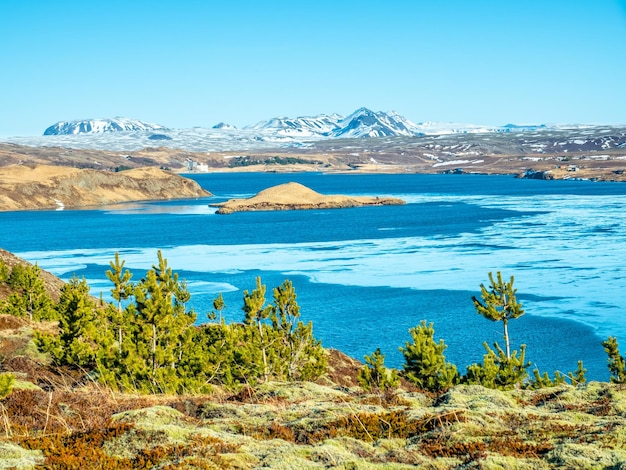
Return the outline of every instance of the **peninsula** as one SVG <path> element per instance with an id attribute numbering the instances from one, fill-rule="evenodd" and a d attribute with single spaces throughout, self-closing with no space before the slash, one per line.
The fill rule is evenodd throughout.
<path id="1" fill-rule="evenodd" d="M 387 205 L 401 205 L 406 203 L 402 199 L 387 197 L 351 196 L 333 195 L 323 195 L 299 183 L 291 182 L 263 190 L 253 197 L 245 199 L 234 199 L 221 203 L 209 204 L 213 207 L 219 207 L 217 214 L 230 214 L 235 212 L 256 211 L 289 210 L 320 209 L 327 209 Z"/>
<path id="2" fill-rule="evenodd" d="M 62 166 L 42 165 L 8 165 L 0 168 L 0 211 L 73 208 L 133 201 L 162 200 L 181 198 L 202 197 L 212 195 L 194 181 L 154 167 L 133 169 L 119 172 L 74 168 Z"/>

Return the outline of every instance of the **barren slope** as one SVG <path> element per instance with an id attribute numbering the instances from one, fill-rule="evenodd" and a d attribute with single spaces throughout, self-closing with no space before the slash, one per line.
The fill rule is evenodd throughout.
<path id="1" fill-rule="evenodd" d="M 134 201 L 200 197 L 210 195 L 207 191 L 203 190 L 196 182 L 156 168 L 140 168 L 117 173 L 97 170 L 83 170 L 75 168 L 41 165 L 36 166 L 13 165 L 0 168 L 0 210 L 8 211 L 12 210 L 43 209 L 59 207 L 76 207 Z"/>

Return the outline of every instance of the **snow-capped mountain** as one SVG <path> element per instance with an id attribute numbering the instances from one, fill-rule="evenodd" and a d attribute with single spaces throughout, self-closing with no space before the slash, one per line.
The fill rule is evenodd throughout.
<path id="1" fill-rule="evenodd" d="M 337 128 L 332 131 L 332 136 L 346 138 L 371 137 L 408 136 L 420 134 L 417 125 L 395 112 L 388 113 L 382 112 L 375 112 L 363 107 L 362 107 L 345 118 L 340 120 Z"/>
<path id="2" fill-rule="evenodd" d="M 236 126 L 231 125 L 223 122 L 219 122 L 219 123 L 213 126 L 212 125 L 212 129 L 231 129 L 229 130 L 237 129 Z"/>
<path id="3" fill-rule="evenodd" d="M 338 114 L 324 114 L 316 116 L 291 118 L 287 117 L 276 117 L 244 128 L 250 130 L 273 130 L 281 135 L 290 136 L 308 136 L 346 138 L 373 137 L 402 136 L 420 135 L 417 125 L 395 112 L 386 113 L 381 111 L 375 112 L 363 107 L 346 117 Z"/>
<path id="4" fill-rule="evenodd" d="M 283 117 L 277 117 L 245 127 L 248 130 L 272 130 L 282 135 L 299 135 L 301 136 L 308 135 L 329 136 L 338 127 L 339 123 L 343 118 L 343 116 L 336 114 L 327 115 L 323 114 L 318 116 L 293 118 Z"/>
<path id="5" fill-rule="evenodd" d="M 166 129 L 164 126 L 148 123 L 138 120 L 119 117 L 109 119 L 95 119 L 68 121 L 61 121 L 49 127 L 44 131 L 44 135 L 64 135 L 104 133 L 122 131 L 147 131 L 162 130 Z"/>

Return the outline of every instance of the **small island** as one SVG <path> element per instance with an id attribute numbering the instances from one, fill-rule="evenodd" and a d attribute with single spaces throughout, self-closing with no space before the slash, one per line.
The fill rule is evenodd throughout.
<path id="1" fill-rule="evenodd" d="M 213 207 L 218 207 L 217 214 L 230 214 L 235 212 L 258 211 L 293 210 L 345 208 L 367 206 L 394 205 L 402 205 L 406 202 L 398 198 L 384 197 L 357 196 L 323 195 L 299 183 L 292 182 L 265 189 L 254 196 L 246 199 L 232 199 L 222 203 L 209 204 Z"/>

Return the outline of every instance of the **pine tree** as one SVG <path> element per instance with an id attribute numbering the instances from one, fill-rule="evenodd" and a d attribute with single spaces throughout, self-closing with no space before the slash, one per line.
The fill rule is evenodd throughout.
<path id="1" fill-rule="evenodd" d="M 572 385 L 580 385 L 585 384 L 587 380 L 586 375 L 587 370 L 583 366 L 583 361 L 579 360 L 577 364 L 577 368 L 576 372 L 568 372 L 568 376 Z"/>
<path id="2" fill-rule="evenodd" d="M 381 353 L 380 347 L 378 348 L 370 355 L 365 355 L 365 365 L 359 372 L 357 380 L 362 387 L 366 390 L 377 389 L 383 391 L 399 387 L 400 379 L 396 370 L 386 368 L 384 364 L 385 359 L 385 355 Z"/>
<path id="3" fill-rule="evenodd" d="M 535 389 L 550 387 L 552 387 L 563 384 L 569 379 L 571 384 L 576 385 L 583 384 L 587 381 L 585 375 L 586 371 L 583 367 L 582 361 L 578 361 L 578 367 L 576 372 L 568 372 L 566 375 L 558 371 L 554 371 L 554 378 L 552 379 L 547 372 L 541 373 L 536 367 L 533 371 L 533 378 L 526 386 L 526 388 Z"/>
<path id="4" fill-rule="evenodd" d="M 18 264 L 12 268 L 7 280 L 7 283 L 13 292 L 9 297 L 4 308 L 5 312 L 17 316 L 26 316 L 31 320 L 50 320 L 55 319 L 55 315 L 54 304 L 49 295 L 45 287 L 45 283 L 41 275 L 41 269 L 36 265 L 29 266 Z"/>
<path id="5" fill-rule="evenodd" d="M 270 372 L 267 354 L 268 354 L 268 339 L 264 333 L 265 330 L 263 321 L 269 317 L 272 311 L 272 307 L 267 305 L 265 296 L 266 286 L 261 284 L 261 277 L 256 277 L 256 288 L 250 294 L 247 289 L 244 292 L 244 303 L 243 310 L 245 314 L 244 323 L 247 325 L 255 325 L 258 330 L 258 339 L 257 343 L 262 357 L 262 375 L 265 382 L 269 379 Z"/>
<path id="6" fill-rule="evenodd" d="M 521 344 L 519 356 L 517 351 L 513 351 L 508 358 L 498 343 L 494 344 L 495 351 L 488 346 L 486 342 L 483 345 L 487 351 L 483 359 L 483 364 L 473 364 L 468 366 L 466 375 L 462 377 L 462 382 L 468 384 L 482 385 L 487 388 L 506 390 L 512 389 L 516 387 L 521 387 L 528 375 L 527 370 L 531 363 L 525 361 L 525 354 L 526 346 Z"/>
<path id="7" fill-rule="evenodd" d="M 519 317 L 523 315 L 524 311 L 521 304 L 517 302 L 516 295 L 516 289 L 513 288 L 514 278 L 512 275 L 509 282 L 503 281 L 501 273 L 497 271 L 497 279 L 495 281 L 491 272 L 489 274 L 490 283 L 489 290 L 481 283 L 481 295 L 483 303 L 474 296 L 472 299 L 477 312 L 486 318 L 493 321 L 502 321 L 504 330 L 504 338 L 506 350 L 506 358 L 511 359 L 509 334 L 508 331 L 508 321 Z"/>
<path id="8" fill-rule="evenodd" d="M 434 340 L 434 329 L 432 323 L 428 324 L 423 319 L 421 324 L 409 330 L 413 343 L 406 342 L 405 347 L 400 349 L 404 356 L 405 362 L 403 369 L 405 377 L 421 389 L 436 392 L 444 390 L 458 383 L 459 376 L 456 367 L 446 361 L 444 352 L 447 347 L 442 339 L 437 344 Z"/>
<path id="9" fill-rule="evenodd" d="M 313 380 L 319 377 L 324 371 L 326 367 L 326 358 L 320 342 L 313 337 L 312 328 L 312 323 L 305 324 L 299 320 L 300 314 L 300 307 L 297 302 L 297 295 L 291 281 L 285 280 L 282 284 L 273 290 L 273 302 L 270 316 L 272 323 L 272 332 L 276 340 L 271 343 L 271 349 L 278 358 L 278 367 L 274 370 L 281 370 L 279 377 L 289 380 Z"/>
<path id="10" fill-rule="evenodd" d="M 0 400 L 4 399 L 11 394 L 15 381 L 15 376 L 11 373 L 0 373 Z"/>
<path id="11" fill-rule="evenodd" d="M 109 262 L 111 269 L 106 271 L 106 276 L 113 284 L 111 291 L 111 295 L 117 304 L 117 308 L 109 310 L 109 319 L 117 333 L 117 344 L 120 351 L 122 349 L 123 341 L 124 326 L 128 324 L 122 304 L 133 295 L 133 285 L 131 282 L 132 274 L 128 269 L 124 270 L 125 261 L 120 261 L 119 254 L 120 253 L 116 252 L 114 261 Z"/>
<path id="12" fill-rule="evenodd" d="M 96 364 L 97 354 L 102 345 L 106 344 L 106 329 L 102 328 L 103 324 L 101 315 L 98 311 L 94 301 L 89 294 L 89 287 L 84 279 L 73 278 L 61 288 L 61 294 L 56 309 L 58 313 L 60 334 L 54 336 L 40 332 L 36 336 L 40 349 L 51 354 L 54 360 L 60 365 L 67 365 L 79 368 L 92 369 Z"/>
<path id="13" fill-rule="evenodd" d="M 185 305 L 191 297 L 185 283 L 180 281 L 177 276 L 167 264 L 167 260 L 163 258 L 161 251 L 158 251 L 158 262 L 135 287 L 134 292 L 135 303 L 134 320 L 137 325 L 133 332 L 135 336 L 132 340 L 136 346 L 135 356 L 133 360 L 139 378 L 148 375 L 152 384 L 156 391 L 174 390 L 178 387 L 179 381 L 176 372 L 176 366 L 181 360 L 193 336 L 186 331 L 192 327 L 196 319 L 195 312 L 187 310 Z"/>
<path id="14" fill-rule="evenodd" d="M 617 338 L 613 337 L 609 337 L 606 341 L 602 342 L 604 349 L 608 356 L 608 367 L 611 374 L 610 381 L 613 383 L 617 383 L 622 384 L 626 383 L 626 359 L 622 356 L 620 354 Z"/>
<path id="15" fill-rule="evenodd" d="M 219 315 L 219 323 L 223 323 L 223 317 L 222 313 L 226 306 L 221 292 L 218 296 L 213 302 L 213 311 L 207 317 L 212 320 L 216 320 Z"/>
<path id="16" fill-rule="evenodd" d="M 8 265 L 1 259 L 0 260 L 0 283 L 6 283 L 8 280 L 10 272 L 9 271 Z"/>

